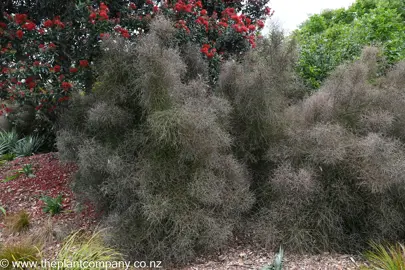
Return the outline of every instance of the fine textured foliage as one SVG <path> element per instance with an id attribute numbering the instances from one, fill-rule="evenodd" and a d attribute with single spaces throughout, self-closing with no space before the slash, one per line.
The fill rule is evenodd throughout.
<path id="1" fill-rule="evenodd" d="M 283 137 L 285 123 L 283 117 L 283 111 L 288 104 L 300 99 L 304 93 L 302 85 L 293 72 L 296 58 L 296 48 L 293 40 L 286 40 L 282 32 L 274 28 L 267 39 L 263 41 L 256 50 L 249 53 L 240 62 L 230 61 L 225 64 L 219 78 L 217 93 L 228 99 L 232 106 L 230 121 L 230 130 L 234 138 L 233 148 L 238 158 L 247 164 L 253 175 L 253 188 L 259 200 L 266 199 L 261 196 L 269 171 L 273 166 L 264 158 L 271 144 L 275 144 Z"/>
<path id="2" fill-rule="evenodd" d="M 62 158 L 77 161 L 79 168 L 75 182 L 75 190 L 88 198 L 92 198 L 106 212 L 106 223 L 111 229 L 111 241 L 135 258 L 158 258 L 166 262 L 172 261 L 183 262 L 193 258 L 197 252 L 211 251 L 220 247 L 232 236 L 234 226 L 253 203 L 253 197 L 249 190 L 249 178 L 246 168 L 233 157 L 231 150 L 231 137 L 227 130 L 227 117 L 230 107 L 227 101 L 209 94 L 203 67 L 188 73 L 179 51 L 172 42 L 173 29 L 170 23 L 164 19 L 158 19 L 151 24 L 151 32 L 140 39 L 136 46 L 119 39 L 106 40 L 104 44 L 104 57 L 100 63 L 99 78 L 92 96 L 77 96 L 74 100 L 74 107 L 63 117 L 57 143 Z M 190 58 L 194 57 L 186 50 L 182 53 Z"/>
<path id="3" fill-rule="evenodd" d="M 361 269 L 364 270 L 380 269 L 389 270 L 400 270 L 405 269 L 405 246 L 401 244 L 392 245 L 386 246 L 382 244 L 372 243 L 371 246 L 372 250 L 366 252 L 365 257 L 367 260 L 367 266 L 362 266 Z"/>
<path id="4" fill-rule="evenodd" d="M 286 109 L 280 119 L 284 120 L 284 137 L 275 144 L 271 144 L 267 154 L 268 161 L 277 168 L 270 172 L 266 184 L 262 186 L 264 191 L 261 210 L 254 216 L 252 225 L 257 237 L 265 244 L 273 247 L 281 243 L 289 248 L 304 251 L 331 250 L 345 252 L 353 252 L 366 247 L 368 240 L 398 241 L 403 238 L 405 227 L 404 191 L 405 179 L 404 113 L 405 99 L 403 93 L 403 63 L 399 63 L 385 78 L 376 78 L 377 49 L 366 47 L 360 60 L 352 64 L 339 67 L 328 79 L 320 90 L 301 102 Z"/>
<path id="5" fill-rule="evenodd" d="M 97 230 L 89 237 L 85 236 L 82 231 L 78 231 L 69 236 L 64 242 L 56 257 L 58 261 L 62 262 L 66 261 L 71 262 L 100 262 L 110 263 L 123 260 L 122 256 L 119 252 L 114 249 L 108 247 L 104 244 L 102 236 L 103 230 Z M 94 269 L 92 268 L 80 268 L 78 264 L 74 267 L 67 267 L 69 268 L 60 267 L 57 269 L 71 269 L 75 270 Z"/>
<path id="6" fill-rule="evenodd" d="M 28 229 L 30 225 L 30 218 L 27 212 L 25 211 L 21 211 L 21 212 L 14 214 L 5 216 L 4 221 L 6 227 L 9 231 L 13 233 L 17 233 L 28 230 Z"/>
<path id="7" fill-rule="evenodd" d="M 5 260 L 10 263 L 6 267 L 4 263 L 2 269 L 10 270 L 15 269 L 12 265 L 12 262 L 40 262 L 41 258 L 41 253 L 39 249 L 27 241 L 26 242 L 16 243 L 11 245 L 9 244 L 4 246 L 0 246 L 0 261 Z"/>

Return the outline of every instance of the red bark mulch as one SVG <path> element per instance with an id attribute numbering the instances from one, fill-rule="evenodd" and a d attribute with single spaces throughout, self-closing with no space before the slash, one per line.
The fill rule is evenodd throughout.
<path id="1" fill-rule="evenodd" d="M 40 223 L 41 220 L 47 219 L 51 216 L 43 211 L 44 203 L 39 199 L 45 195 L 50 196 L 54 198 L 61 194 L 63 199 L 63 208 L 62 212 L 53 216 L 51 221 L 58 222 L 74 222 L 79 227 L 86 227 L 91 225 L 97 223 L 97 218 L 93 207 L 88 203 L 84 205 L 80 211 L 75 209 L 78 204 L 71 190 L 70 185 L 77 168 L 76 164 L 64 164 L 60 163 L 56 153 L 48 153 L 28 157 L 18 158 L 0 167 L 0 206 L 6 209 L 8 215 L 24 210 L 30 215 L 31 219 L 35 223 Z M 19 175 L 17 179 L 5 182 L 6 177 L 15 174 L 16 171 L 23 168 L 25 164 L 31 164 L 35 177 L 29 177 L 24 174 Z M 0 219 L 0 228 L 4 226 Z"/>

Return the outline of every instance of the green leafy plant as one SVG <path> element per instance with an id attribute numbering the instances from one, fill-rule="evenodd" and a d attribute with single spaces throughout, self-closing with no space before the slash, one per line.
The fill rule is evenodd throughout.
<path id="1" fill-rule="evenodd" d="M 284 251 L 281 246 L 279 250 L 279 251 L 275 256 L 274 260 L 271 265 L 265 266 L 260 270 L 282 270 L 283 268 L 284 255 Z"/>
<path id="2" fill-rule="evenodd" d="M 376 269 L 391 270 L 401 270 L 405 269 L 405 245 L 398 243 L 394 245 L 389 245 L 387 246 L 373 242 L 371 245 L 371 250 L 364 253 L 364 255 L 368 262 L 368 264 L 361 267 L 361 269 L 366 270 Z"/>
<path id="3" fill-rule="evenodd" d="M 28 177 L 30 177 L 31 178 L 36 176 L 33 174 L 32 164 L 25 164 L 21 171 L 19 171 L 23 173 Z"/>
<path id="4" fill-rule="evenodd" d="M 122 260 L 122 256 L 119 252 L 114 249 L 107 247 L 104 243 L 102 238 L 102 234 L 103 230 L 97 230 L 89 237 L 83 236 L 83 231 L 79 230 L 67 238 L 64 242 L 60 250 L 57 255 L 57 260 L 62 261 L 113 261 Z M 74 270 L 79 270 L 79 268 L 72 268 L 68 268 Z M 80 268 L 81 269 L 90 269 L 88 268 Z M 59 269 L 65 269 L 64 267 Z"/>
<path id="5" fill-rule="evenodd" d="M 5 153 L 7 154 L 3 154 L 0 159 L 2 161 L 6 161 L 4 162 L 15 160 L 13 159 L 17 156 L 13 153 Z"/>
<path id="6" fill-rule="evenodd" d="M 17 142 L 18 140 L 18 135 L 15 130 L 8 132 L 2 131 L 4 132 L 0 132 L 0 155 L 3 155 L 9 153 L 13 148 Z"/>
<path id="7" fill-rule="evenodd" d="M 15 171 L 14 173 L 8 176 L 6 176 L 6 178 L 1 181 L 4 182 L 4 183 L 12 181 L 18 178 L 22 173 L 21 171 Z"/>
<path id="8" fill-rule="evenodd" d="M 298 41 L 300 50 L 300 54 L 297 69 L 299 73 L 309 86 L 313 88 L 318 88 L 329 74 L 338 66 L 343 63 L 348 61 L 352 61 L 360 56 L 363 47 L 372 45 L 380 47 L 387 63 L 381 63 L 381 68 L 385 68 L 405 58 L 405 29 L 403 13 L 404 5 L 401 1 L 375 0 L 371 1 L 357 0 L 352 6 L 347 9 L 328 10 L 312 16 L 305 22 L 300 27 L 294 34 Z M 370 4 L 364 5 L 365 1 Z"/>
<path id="9" fill-rule="evenodd" d="M 0 206 L 0 211 L 5 217 L 7 214 L 6 209 L 2 206 Z"/>
<path id="10" fill-rule="evenodd" d="M 62 195 L 60 195 L 55 198 L 53 198 L 49 196 L 44 196 L 40 198 L 45 204 L 43 210 L 45 213 L 49 213 L 52 215 L 54 215 L 60 213 L 62 210 Z"/>
<path id="11" fill-rule="evenodd" d="M 44 139 L 37 135 L 33 135 L 35 136 L 28 136 L 21 139 L 17 141 L 12 150 L 12 151 L 16 156 L 17 157 L 21 157 L 30 156 L 38 151 L 38 150 L 42 145 L 44 141 Z"/>
<path id="12" fill-rule="evenodd" d="M 14 233 L 25 231 L 29 228 L 30 224 L 30 219 L 29 214 L 25 211 L 23 210 L 18 213 L 11 215 L 6 216 L 4 222 L 7 229 Z"/>

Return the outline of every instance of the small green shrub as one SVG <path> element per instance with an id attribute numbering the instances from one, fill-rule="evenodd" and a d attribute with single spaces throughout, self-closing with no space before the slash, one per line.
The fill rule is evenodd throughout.
<path id="1" fill-rule="evenodd" d="M 28 229 L 30 225 L 30 219 L 29 214 L 25 211 L 19 211 L 21 212 L 12 215 L 8 215 L 6 216 L 4 221 L 6 228 L 10 231 L 14 233 L 17 233 L 28 230 Z"/>
<path id="2" fill-rule="evenodd" d="M 37 152 L 43 144 L 44 141 L 43 138 L 37 135 L 33 135 L 35 136 L 28 136 L 21 139 L 16 142 L 12 149 L 12 151 L 16 156 L 17 157 L 23 157 L 30 156 Z"/>
<path id="3" fill-rule="evenodd" d="M 8 132 L 2 131 L 4 132 L 0 132 L 0 155 L 2 155 L 10 153 L 13 149 L 18 140 L 18 135 L 15 130 Z"/>
<path id="4" fill-rule="evenodd" d="M 33 171 L 32 164 L 25 164 L 22 169 L 21 172 L 22 172 L 28 177 L 35 177 L 35 174 L 34 176 Z"/>
<path id="5" fill-rule="evenodd" d="M 300 27 L 294 34 L 298 39 L 299 43 L 300 54 L 297 66 L 297 70 L 307 84 L 313 88 L 318 88 L 333 71 L 337 67 L 342 64 L 358 59 L 364 46 L 377 46 L 381 48 L 381 53 L 385 56 L 385 61 L 380 61 L 378 64 L 381 74 L 388 67 L 405 58 L 405 32 L 403 12 L 405 6 L 403 1 L 381 0 L 369 1 L 357 0 L 352 6 L 346 9 L 327 10 L 312 16 L 305 22 Z"/>
<path id="6" fill-rule="evenodd" d="M 367 261 L 367 265 L 362 266 L 361 269 L 366 270 L 378 269 L 391 270 L 401 270 L 405 269 L 405 246 L 401 244 L 390 245 L 386 246 L 382 244 L 372 243 L 370 251 L 365 252 L 365 257 Z"/>
<path id="7" fill-rule="evenodd" d="M 11 161 L 15 159 L 16 155 L 13 153 L 7 153 L 5 155 L 4 153 L 1 157 L 1 160 L 4 161 Z"/>
<path id="8" fill-rule="evenodd" d="M 43 206 L 43 211 L 52 215 L 54 215 L 60 213 L 62 210 L 62 195 L 60 195 L 55 198 L 53 198 L 49 196 L 44 196 L 40 198 L 45 204 L 44 208 Z"/>
<path id="9" fill-rule="evenodd" d="M 123 257 L 120 252 L 112 248 L 107 247 L 104 243 L 102 236 L 103 230 L 99 230 L 94 232 L 90 237 L 86 237 L 81 230 L 74 233 L 65 240 L 61 248 L 56 257 L 58 261 L 73 261 L 71 262 L 86 261 L 109 262 L 116 261 L 122 261 Z M 74 270 L 89 269 L 93 269 L 91 268 L 68 268 Z M 58 268 L 61 269 L 66 269 L 64 268 Z"/>

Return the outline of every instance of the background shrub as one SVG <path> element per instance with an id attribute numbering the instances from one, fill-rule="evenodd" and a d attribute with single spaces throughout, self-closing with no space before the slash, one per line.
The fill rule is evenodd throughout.
<path id="1" fill-rule="evenodd" d="M 99 77 L 92 97 L 77 96 L 74 100 L 75 106 L 64 115 L 58 138 L 58 147 L 64 159 L 78 161 L 79 169 L 75 182 L 76 190 L 93 199 L 105 210 L 107 224 L 113 226 L 111 241 L 136 258 L 159 258 L 165 261 L 185 261 L 194 257 L 197 252 L 214 250 L 226 243 L 233 232 L 234 225 L 238 223 L 242 214 L 250 208 L 254 200 L 249 190 L 249 178 L 246 168 L 233 157 L 231 150 L 231 138 L 226 126 L 230 106 L 226 100 L 208 94 L 207 78 L 189 74 L 178 50 L 171 41 L 174 31 L 170 23 L 164 19 L 159 19 L 151 24 L 151 32 L 140 40 L 135 46 L 121 39 L 110 39 L 104 43 L 104 57 L 100 64 Z M 75 144 L 74 152 L 68 148 Z M 182 82 L 182 78 L 187 78 L 188 83 Z"/>
<path id="2" fill-rule="evenodd" d="M 363 46 L 378 46 L 382 48 L 382 53 L 387 60 L 379 64 L 382 69 L 393 64 L 405 58 L 404 5 L 403 1 L 393 0 L 357 0 L 353 5 L 346 9 L 327 10 L 312 16 L 305 22 L 300 27 L 294 34 L 299 43 L 300 53 L 297 69 L 299 73 L 308 85 L 313 88 L 318 88 L 321 84 L 334 69 L 343 63 L 352 61 L 360 56 Z"/>

